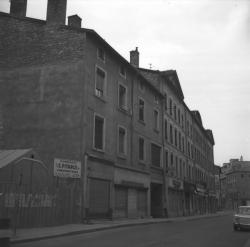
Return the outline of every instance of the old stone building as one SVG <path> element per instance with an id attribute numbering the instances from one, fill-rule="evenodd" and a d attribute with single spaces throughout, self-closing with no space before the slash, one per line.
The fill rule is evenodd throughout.
<path id="1" fill-rule="evenodd" d="M 204 129 L 199 112 L 190 110 L 186 105 L 176 71 L 158 71 L 139 69 L 139 49 L 130 52 L 130 63 L 126 60 L 92 29 L 81 28 L 81 18 L 76 15 L 68 17 L 68 25 L 65 25 L 67 0 L 60 1 L 48 0 L 47 21 L 25 17 L 27 1 L 13 0 L 11 3 L 10 14 L 0 12 L 0 28 L 1 50 L 5 52 L 0 54 L 0 108 L 1 126 L 0 137 L 1 149 L 10 149 L 31 148 L 37 152 L 49 171 L 48 184 L 52 187 L 62 183 L 67 187 L 68 195 L 66 199 L 71 201 L 68 208 L 74 212 L 67 218 L 67 222 L 74 222 L 91 217 L 152 217 L 178 216 L 212 211 L 213 173 L 213 139 L 212 132 Z M 53 177 L 54 159 L 75 160 L 81 162 L 81 177 L 73 179 L 57 178 Z"/>
<path id="2" fill-rule="evenodd" d="M 166 182 L 168 194 L 168 215 L 173 216 L 188 215 L 193 214 L 210 212 L 215 210 L 215 195 L 214 172 L 214 162 L 213 151 L 214 141 L 212 131 L 204 129 L 199 111 L 191 111 L 184 101 L 184 97 L 176 71 L 171 70 L 165 71 L 157 71 L 145 69 L 140 69 L 141 73 L 164 94 L 163 121 L 163 127 L 164 131 L 163 135 L 164 163 L 166 167 Z"/>
<path id="3" fill-rule="evenodd" d="M 221 169 L 220 181 L 221 183 L 221 194 L 222 207 L 228 209 L 235 209 L 241 205 L 250 205 L 250 193 L 249 189 L 250 187 L 250 161 L 243 161 L 242 156 L 241 159 L 230 159 L 229 163 L 224 163 Z"/>

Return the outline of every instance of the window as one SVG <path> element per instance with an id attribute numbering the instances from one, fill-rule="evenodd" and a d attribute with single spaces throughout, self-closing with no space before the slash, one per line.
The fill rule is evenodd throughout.
<path id="1" fill-rule="evenodd" d="M 180 178 L 184 177 L 183 176 L 182 163 L 182 159 L 179 159 L 179 164 Z"/>
<path id="2" fill-rule="evenodd" d="M 143 91 L 144 93 L 145 87 L 142 81 L 139 81 L 139 89 L 142 93 Z"/>
<path id="3" fill-rule="evenodd" d="M 166 141 L 168 138 L 168 126 L 166 118 L 164 121 L 164 135 Z"/>
<path id="4" fill-rule="evenodd" d="M 176 128 L 174 132 L 175 140 L 175 145 L 177 148 L 177 130 Z"/>
<path id="5" fill-rule="evenodd" d="M 159 104 L 159 100 L 157 96 L 155 94 L 154 99 L 155 104 L 159 105 L 157 104 Z"/>
<path id="6" fill-rule="evenodd" d="M 176 176 L 180 175 L 179 174 L 178 167 L 178 158 L 176 155 L 175 160 L 175 164 Z"/>
<path id="7" fill-rule="evenodd" d="M 144 139 L 140 137 L 139 138 L 139 159 L 140 161 L 144 161 L 145 159 L 145 152 L 144 150 L 145 146 L 144 148 L 145 143 Z"/>
<path id="8" fill-rule="evenodd" d="M 119 154 L 126 154 L 126 129 L 122 127 L 118 127 L 118 150 Z"/>
<path id="9" fill-rule="evenodd" d="M 126 71 L 124 67 L 122 66 L 120 66 L 120 71 L 119 71 L 121 76 L 125 78 L 126 78 Z"/>
<path id="10" fill-rule="evenodd" d="M 170 161 L 172 167 L 173 165 L 173 153 L 171 153 L 170 157 Z"/>
<path id="11" fill-rule="evenodd" d="M 166 164 L 165 162 L 165 167 L 168 168 L 169 167 L 168 162 L 168 151 L 166 151 L 165 154 L 165 160 Z"/>
<path id="12" fill-rule="evenodd" d="M 141 99 L 139 99 L 139 120 L 144 122 L 144 101 Z"/>
<path id="13" fill-rule="evenodd" d="M 98 48 L 97 51 L 97 57 L 104 62 L 105 62 L 105 54 L 103 49 L 102 48 Z"/>
<path id="14" fill-rule="evenodd" d="M 179 148 L 181 151 L 181 133 L 179 131 Z"/>
<path id="15" fill-rule="evenodd" d="M 154 129 L 157 130 L 159 129 L 159 114 L 158 110 L 154 110 Z"/>
<path id="16" fill-rule="evenodd" d="M 127 88 L 124 86 L 120 84 L 119 85 L 119 90 L 118 95 L 119 107 L 123 109 L 127 110 Z"/>
<path id="17" fill-rule="evenodd" d="M 158 146 L 154 144 L 151 144 L 151 162 L 152 166 L 155 166 L 160 167 L 161 161 L 161 147 Z"/>
<path id="18" fill-rule="evenodd" d="M 170 125 L 170 143 L 173 144 L 173 128 L 171 124 Z"/>
<path id="19" fill-rule="evenodd" d="M 164 97 L 164 102 L 165 110 L 167 111 L 168 106 L 167 99 L 167 94 L 165 93 L 164 95 L 165 99 Z"/>
<path id="20" fill-rule="evenodd" d="M 105 122 L 103 117 L 96 115 L 94 117 L 94 148 L 98 149 L 99 150 L 104 150 L 104 126 Z"/>
<path id="21" fill-rule="evenodd" d="M 181 121 L 182 123 L 181 124 L 183 129 L 184 125 L 184 118 L 182 113 L 181 117 Z"/>
<path id="22" fill-rule="evenodd" d="M 172 117 L 172 99 L 169 99 L 169 106 L 170 114 Z"/>
<path id="23" fill-rule="evenodd" d="M 96 67 L 96 77 L 95 94 L 99 97 L 103 97 L 105 93 L 106 76 L 106 72 L 101 69 L 98 67 Z"/>
<path id="24" fill-rule="evenodd" d="M 185 152 L 184 147 L 184 137 L 182 137 L 182 152 Z"/>
<path id="25" fill-rule="evenodd" d="M 178 122 L 180 125 L 180 109 L 178 109 Z"/>
<path id="26" fill-rule="evenodd" d="M 176 120 L 177 115 L 176 114 L 176 105 L 174 105 L 174 119 Z"/>

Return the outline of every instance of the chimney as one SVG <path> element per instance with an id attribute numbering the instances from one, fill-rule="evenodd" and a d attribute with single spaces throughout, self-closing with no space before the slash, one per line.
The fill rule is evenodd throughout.
<path id="1" fill-rule="evenodd" d="M 26 16 L 27 4 L 27 0 L 11 0 L 10 7 L 10 14 L 20 17 L 24 17 Z"/>
<path id="2" fill-rule="evenodd" d="M 65 24 L 66 16 L 66 12 L 67 0 L 48 0 L 47 9 L 47 18 L 46 18 L 48 23 Z"/>
<path id="3" fill-rule="evenodd" d="M 73 16 L 69 16 L 68 19 L 68 26 L 74 27 L 77 28 L 81 28 L 81 23 L 82 19 L 77 15 L 71 15 Z"/>
<path id="4" fill-rule="evenodd" d="M 139 56 L 138 47 L 135 48 L 137 49 L 130 51 L 130 64 L 137 68 L 139 68 Z"/>

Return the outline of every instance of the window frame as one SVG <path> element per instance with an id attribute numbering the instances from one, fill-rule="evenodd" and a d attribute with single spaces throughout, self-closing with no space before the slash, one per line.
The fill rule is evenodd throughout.
<path id="1" fill-rule="evenodd" d="M 153 142 L 151 142 L 150 149 L 151 149 L 150 152 L 151 150 L 150 155 L 151 156 L 150 159 L 151 166 L 161 168 L 162 166 L 162 147 L 159 145 Z M 160 161 L 159 165 L 155 166 L 157 165 L 153 165 L 152 158 L 152 147 L 153 145 L 158 147 L 160 150 L 160 156 L 159 161 Z"/>
<path id="2" fill-rule="evenodd" d="M 128 143 L 127 139 L 128 135 L 127 132 L 127 128 L 123 127 L 125 126 L 119 125 L 117 127 L 117 152 L 119 156 L 127 156 L 127 149 Z M 123 129 L 125 131 L 124 142 L 123 144 L 124 148 L 124 152 L 120 152 L 120 129 Z"/>
<path id="3" fill-rule="evenodd" d="M 94 115 L 93 131 L 93 149 L 101 152 L 105 152 L 105 148 L 106 134 L 106 121 L 105 117 L 95 112 Z M 103 129 L 102 138 L 103 142 L 102 145 L 102 149 L 96 147 L 95 144 L 96 131 L 95 130 L 96 124 L 96 120 L 95 122 L 96 117 L 103 119 Z"/>
<path id="4" fill-rule="evenodd" d="M 139 136 L 138 139 L 138 160 L 141 162 L 145 162 L 146 160 L 146 153 L 145 150 L 146 152 L 145 147 L 146 147 L 145 144 L 145 138 L 144 138 L 141 136 Z M 140 159 L 140 140 L 143 140 L 143 159 Z"/>
<path id="5" fill-rule="evenodd" d="M 102 99 L 106 97 L 106 93 L 107 81 L 107 74 L 106 70 L 105 70 L 99 66 L 97 64 L 95 67 L 95 85 L 94 92 L 95 96 Z M 98 70 L 102 71 L 105 75 L 104 83 L 103 88 L 103 93 L 102 95 L 98 95 L 97 90 L 97 72 Z"/>
<path id="6" fill-rule="evenodd" d="M 126 78 L 126 70 L 124 66 L 122 65 L 120 65 L 119 68 L 119 72 L 120 76 L 124 78 L 125 80 Z M 122 70 L 124 70 L 124 74 L 123 75 Z"/>
<path id="7" fill-rule="evenodd" d="M 123 110 L 128 111 L 128 87 L 124 84 L 120 82 L 118 82 L 118 107 Z M 125 88 L 125 105 L 123 106 L 120 105 L 120 86 L 124 88 Z"/>
<path id="8" fill-rule="evenodd" d="M 104 63 L 106 62 L 106 55 L 104 49 L 100 48 L 102 47 L 97 47 L 97 58 Z M 99 52 L 100 50 L 103 51 L 103 58 L 100 56 L 99 55 L 100 53 Z"/>
<path id="9" fill-rule="evenodd" d="M 154 130 L 159 131 L 160 127 L 160 114 L 158 109 L 154 108 L 153 113 L 154 126 Z M 155 113 L 157 113 L 157 117 L 155 120 L 155 115 L 156 117 Z"/>
<path id="10" fill-rule="evenodd" d="M 139 97 L 138 98 L 138 121 L 145 123 L 145 100 L 143 98 Z M 144 102 L 143 103 L 143 119 L 140 119 L 140 101 Z"/>

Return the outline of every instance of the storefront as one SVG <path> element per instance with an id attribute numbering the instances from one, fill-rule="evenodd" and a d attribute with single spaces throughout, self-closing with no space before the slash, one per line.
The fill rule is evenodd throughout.
<path id="1" fill-rule="evenodd" d="M 194 195 L 196 191 L 196 185 L 189 182 L 184 181 L 183 186 L 184 184 L 184 191 L 185 203 L 185 207 L 184 212 L 185 210 L 185 215 L 193 215 L 194 213 Z"/>
<path id="2" fill-rule="evenodd" d="M 177 179 L 171 178 L 169 178 L 168 181 L 168 211 L 169 217 L 174 217 L 181 216 L 185 215 L 184 204 L 185 206 L 184 196 L 183 185 L 183 181 Z"/>

